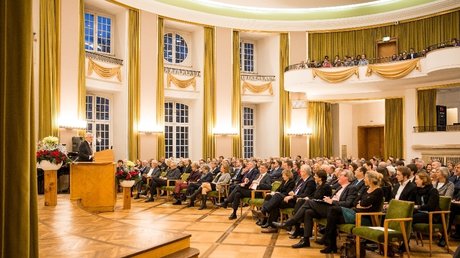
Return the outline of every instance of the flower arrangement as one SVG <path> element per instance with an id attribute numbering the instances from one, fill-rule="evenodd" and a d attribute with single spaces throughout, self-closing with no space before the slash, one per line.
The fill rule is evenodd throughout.
<path id="1" fill-rule="evenodd" d="M 52 136 L 48 136 L 43 139 L 38 143 L 36 155 L 37 161 L 39 163 L 44 160 L 48 161 L 53 164 L 57 165 L 63 163 L 67 163 L 71 160 L 67 157 L 65 147 L 59 143 L 59 138 Z"/>
<path id="2" fill-rule="evenodd" d="M 135 169 L 135 165 L 134 162 L 128 160 L 122 163 L 124 164 L 118 167 L 117 166 L 116 178 L 119 180 L 134 180 L 139 179 L 139 171 Z"/>

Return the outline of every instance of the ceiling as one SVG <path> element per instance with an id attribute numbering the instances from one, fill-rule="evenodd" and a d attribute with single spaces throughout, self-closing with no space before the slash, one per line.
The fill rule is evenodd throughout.
<path id="1" fill-rule="evenodd" d="M 336 6 L 340 6 L 356 4 L 367 3 L 372 2 L 376 2 L 376 0 L 329 0 L 325 1 L 311 0 L 250 0 L 252 1 L 244 0 L 209 0 L 209 2 L 213 2 L 232 5 L 244 7 L 251 7 L 274 8 L 316 8 Z"/>

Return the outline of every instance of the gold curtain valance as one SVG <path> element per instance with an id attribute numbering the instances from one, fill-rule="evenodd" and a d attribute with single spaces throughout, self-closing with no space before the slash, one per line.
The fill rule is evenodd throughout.
<path id="1" fill-rule="evenodd" d="M 107 79 L 116 76 L 117 76 L 118 81 L 121 82 L 121 71 L 120 66 L 112 67 L 113 68 L 104 67 L 98 64 L 92 60 L 88 58 L 89 63 L 88 64 L 88 76 L 90 76 L 94 70 L 100 77 Z"/>
<path id="2" fill-rule="evenodd" d="M 196 90 L 196 76 L 193 76 L 192 78 L 184 80 L 179 79 L 168 73 L 167 76 L 167 86 L 168 88 L 171 87 L 171 83 L 173 83 L 180 88 L 186 88 L 192 85 L 194 90 Z"/>
<path id="3" fill-rule="evenodd" d="M 371 76 L 373 72 L 377 73 L 382 77 L 389 79 L 399 79 L 404 77 L 415 69 L 421 71 L 420 63 L 420 59 L 411 59 L 413 60 L 391 63 L 392 64 L 368 65 L 366 76 Z"/>
<path id="4" fill-rule="evenodd" d="M 329 82 L 330 83 L 338 83 L 346 80 L 352 76 L 352 75 L 356 75 L 359 79 L 359 72 L 358 67 L 354 67 L 339 71 L 325 71 L 317 68 L 313 68 L 312 71 L 313 78 L 316 78 L 317 76 L 325 81 Z"/>
<path id="5" fill-rule="evenodd" d="M 271 82 L 265 84 L 257 85 L 246 82 L 248 81 L 243 81 L 243 93 L 247 90 L 248 90 L 253 93 L 260 93 L 265 91 L 268 90 L 270 95 L 273 95 L 273 91 L 272 84 Z"/>

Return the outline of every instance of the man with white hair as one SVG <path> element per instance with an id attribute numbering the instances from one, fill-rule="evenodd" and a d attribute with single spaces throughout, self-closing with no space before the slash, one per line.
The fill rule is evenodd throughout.
<path id="1" fill-rule="evenodd" d="M 148 200 L 145 201 L 148 202 L 152 202 L 154 201 L 154 197 L 152 196 L 156 195 L 156 189 L 157 187 L 166 186 L 167 184 L 167 180 L 176 180 L 180 178 L 181 177 L 181 173 L 177 166 L 176 162 L 175 162 L 171 160 L 169 164 L 170 168 L 165 177 L 160 177 L 158 178 L 152 177 L 152 181 L 150 187 L 150 196 Z M 174 185 L 175 181 L 171 181 L 169 185 Z"/>
<path id="2" fill-rule="evenodd" d="M 92 133 L 89 133 L 89 132 L 85 134 L 85 140 L 80 143 L 79 148 L 78 157 L 78 161 L 85 162 L 89 162 L 93 161 L 93 157 L 92 144 L 93 137 Z"/>

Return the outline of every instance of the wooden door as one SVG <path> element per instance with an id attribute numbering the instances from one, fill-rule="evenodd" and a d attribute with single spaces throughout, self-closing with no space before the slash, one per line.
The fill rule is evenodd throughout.
<path id="1" fill-rule="evenodd" d="M 395 41 L 390 41 L 388 42 L 381 42 L 377 43 L 377 58 L 391 57 L 394 54 L 398 55 L 397 42 Z"/>
<path id="2" fill-rule="evenodd" d="M 359 158 L 369 159 L 375 156 L 378 157 L 383 157 L 384 153 L 384 126 L 374 126 L 372 127 L 358 127 L 358 152 Z"/>

